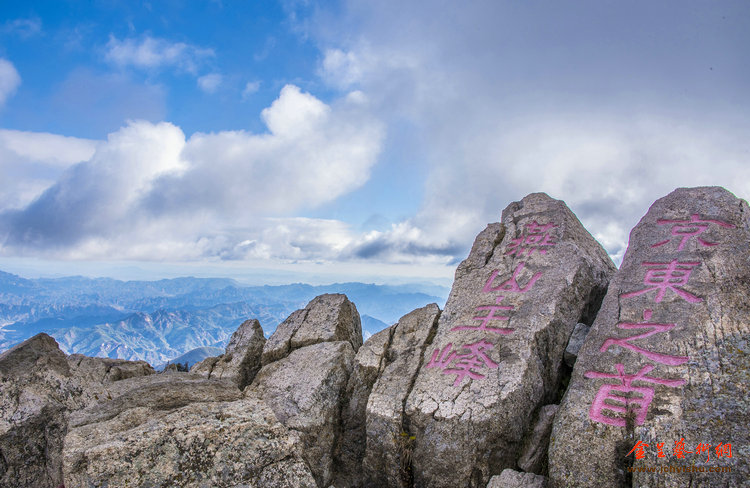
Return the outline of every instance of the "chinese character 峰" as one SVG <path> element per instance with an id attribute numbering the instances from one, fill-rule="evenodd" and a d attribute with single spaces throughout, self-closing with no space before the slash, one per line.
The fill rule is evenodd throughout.
<path id="1" fill-rule="evenodd" d="M 437 368 L 441 369 L 443 374 L 455 374 L 456 376 L 453 386 L 458 386 L 467 375 L 471 379 L 481 379 L 485 376 L 473 370 L 487 368 L 492 369 L 496 369 L 500 366 L 490 359 L 487 355 L 486 351 L 494 346 L 490 343 L 485 341 L 479 341 L 479 342 L 462 346 L 462 349 L 468 350 L 468 353 L 460 354 L 452 350 L 452 343 L 449 343 L 442 351 L 435 349 L 430 361 L 425 367 L 428 368 Z M 448 368 L 452 362 L 454 363 L 452 368 Z"/>

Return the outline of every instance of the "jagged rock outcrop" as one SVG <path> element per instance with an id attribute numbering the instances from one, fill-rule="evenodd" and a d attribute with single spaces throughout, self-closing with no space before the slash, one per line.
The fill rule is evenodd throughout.
<path id="1" fill-rule="evenodd" d="M 269 405 L 280 422 L 301 436 L 303 456 L 320 486 L 328 486 L 334 475 L 334 461 L 333 454 L 341 435 L 341 413 L 345 399 L 345 392 L 355 353 L 348 341 L 318 343 L 295 350 L 288 356 L 263 367 L 250 388 Z"/>
<path id="2" fill-rule="evenodd" d="M 78 354 L 72 354 L 66 358 L 72 374 L 80 388 L 80 393 L 78 393 L 77 404 L 68 408 L 72 411 L 96 403 L 107 396 L 108 385 L 121 380 L 155 374 L 155 370 L 145 361 L 133 361 L 109 358 L 99 358 L 89 357 Z"/>
<path id="3" fill-rule="evenodd" d="M 0 486 L 57 486 L 61 481 L 61 451 L 66 428 L 65 412 L 74 400 L 76 385 L 70 381 L 70 370 L 65 355 L 52 338 L 45 334 L 39 334 L 0 355 L 0 454 L 2 469 L 0 473 Z"/>
<path id="4" fill-rule="evenodd" d="M 263 365 L 282 359 L 298 348 L 322 342 L 348 341 L 355 353 L 363 343 L 360 317 L 354 304 L 344 294 L 325 294 L 315 298 L 303 309 L 295 311 L 283 322 L 278 326 L 276 330 L 265 344 L 262 355 L 262 361 Z"/>
<path id="5" fill-rule="evenodd" d="M 532 194 L 506 208 L 501 223 L 491 224 L 477 238 L 467 259 L 458 266 L 452 291 L 437 326 L 437 332 L 406 402 L 405 435 L 415 437 L 411 446 L 413 486 L 437 488 L 459 485 L 475 488 L 486 486 L 490 477 L 505 468 L 516 466 L 522 442 L 537 409 L 556 400 L 562 372 L 563 353 L 575 323 L 591 321 L 615 268 L 606 253 L 584 228 L 565 204 L 544 194 Z"/>
<path id="6" fill-rule="evenodd" d="M 113 386 L 110 399 L 72 414 L 64 450 L 64 478 L 66 486 L 106 487 L 178 486 L 183 487 L 296 487 L 317 488 L 314 479 L 299 455 L 297 436 L 279 423 L 271 409 L 255 395 L 245 395 L 237 389 L 232 381 L 209 379 L 189 374 L 165 374 L 122 381 Z"/>
<path id="7" fill-rule="evenodd" d="M 750 210 L 747 204 L 720 187 L 681 188 L 656 201 L 630 234 L 630 244 L 575 365 L 569 387 L 555 420 L 549 451 L 549 473 L 551 486 L 600 487 L 650 486 L 671 487 L 745 486 L 750 478 L 750 465 L 747 460 L 750 431 L 746 426 L 750 409 L 750 320 Z M 672 469 L 669 473 L 647 471 L 650 467 Z M 727 466 L 732 472 L 709 472 Z"/>
<path id="8" fill-rule="evenodd" d="M 0 460 L 0 486 L 52 486 L 57 487 L 62 481 L 62 457 L 63 441 L 68 428 L 67 413 L 98 401 L 106 392 L 108 386 L 126 377 L 153 374 L 153 370 L 146 363 L 84 357 L 75 355 L 68 357 L 60 350 L 55 340 L 43 332 L 0 354 Z"/>
<path id="9" fill-rule="evenodd" d="M 263 366 L 249 388 L 268 404 L 282 424 L 300 434 L 303 456 L 320 486 L 328 486 L 335 477 L 335 460 L 342 438 L 342 414 L 347 402 L 346 391 L 356 352 L 362 345 L 361 321 L 355 306 L 343 294 L 317 296 L 304 309 L 294 312 L 276 331 L 266 343 L 263 353 Z"/>
<path id="10" fill-rule="evenodd" d="M 155 373 L 154 369 L 145 361 L 132 361 L 120 359 L 88 357 L 80 354 L 72 354 L 66 357 L 72 375 L 83 382 L 93 384 L 103 384 L 118 381 L 129 378 L 149 375 Z"/>
<path id="11" fill-rule="evenodd" d="M 244 321 L 231 337 L 224 354 L 218 357 L 210 357 L 196 364 L 191 368 L 189 372 L 210 378 L 229 379 L 242 389 L 251 383 L 261 366 L 261 357 L 266 340 L 261 325 L 257 319 Z"/>

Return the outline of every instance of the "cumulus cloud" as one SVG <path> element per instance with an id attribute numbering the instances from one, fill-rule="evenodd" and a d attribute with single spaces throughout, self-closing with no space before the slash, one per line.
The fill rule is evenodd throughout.
<path id="1" fill-rule="evenodd" d="M 139 38 L 130 38 L 119 40 L 115 36 L 111 36 L 106 46 L 105 59 L 114 64 L 121 67 L 133 66 L 142 69 L 156 69 L 164 67 L 174 67 L 195 74 L 200 66 L 209 58 L 214 57 L 213 49 L 203 48 L 181 42 L 175 42 L 146 35 Z"/>
<path id="2" fill-rule="evenodd" d="M 8 98 L 14 94 L 21 82 L 21 77 L 12 63 L 6 59 L 0 58 L 0 106 L 2 106 Z"/>
<path id="3" fill-rule="evenodd" d="M 215 93 L 218 88 L 221 84 L 223 80 L 222 75 L 217 73 L 212 73 L 199 77 L 197 80 L 197 84 L 200 89 L 205 92 L 210 94 Z"/>
<path id="4" fill-rule="evenodd" d="M 378 155 L 383 134 L 381 125 L 362 111 L 363 97 L 347 96 L 329 105 L 289 84 L 261 115 L 269 131 L 261 134 L 238 131 L 194 135 L 187 140 L 180 128 L 168 123 L 132 122 L 97 145 L 91 158 L 69 168 L 42 195 L 22 209 L 6 209 L 0 213 L 0 239 L 3 255 L 39 254 L 60 257 L 155 259 L 247 259 L 268 256 L 281 259 L 330 259 L 353 239 L 346 224 L 333 220 L 293 218 L 292 212 L 330 202 L 364 184 Z"/>
<path id="5" fill-rule="evenodd" d="M 94 141 L 45 133 L 37 133 L 0 129 L 0 201 L 0 209 L 19 208 L 27 205 L 53 183 L 65 169 L 73 164 L 90 159 L 94 152 L 96 145 Z"/>

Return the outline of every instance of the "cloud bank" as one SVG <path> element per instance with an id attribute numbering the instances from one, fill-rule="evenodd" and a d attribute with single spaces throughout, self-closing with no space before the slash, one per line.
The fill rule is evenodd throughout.
<path id="1" fill-rule="evenodd" d="M 380 2 L 345 2 L 340 14 L 327 13 L 303 27 L 319 42 L 321 51 L 320 76 L 332 87 L 344 90 L 359 89 L 371 99 L 373 111 L 391 127 L 408 126 L 413 132 L 407 140 L 410 152 L 422 155 L 421 171 L 426 175 L 423 202 L 417 214 L 393 225 L 390 230 L 368 233 L 351 246 L 351 254 L 403 261 L 428 255 L 464 257 L 473 238 L 486 222 L 499 221 L 501 208 L 529 193 L 543 191 L 566 202 L 617 261 L 625 250 L 629 231 L 653 201 L 679 186 L 721 185 L 744 198 L 750 197 L 750 144 L 747 114 L 750 104 L 746 81 L 750 67 L 742 48 L 750 39 L 740 20 L 750 12 L 748 5 L 736 2 L 685 9 L 675 2 L 610 4 L 583 2 L 576 10 L 555 2 L 519 3 L 483 1 L 466 4 L 386 1 Z M 390 133 L 383 150 L 393 152 L 392 141 L 405 142 Z"/>
<path id="2" fill-rule="evenodd" d="M 381 125 L 366 113 L 366 100 L 355 92 L 329 105 L 289 84 L 272 104 L 261 113 L 269 132 L 260 134 L 236 131 L 207 134 L 198 133 L 187 139 L 179 128 L 171 124 L 136 121 L 109 135 L 108 140 L 98 143 L 89 158 L 66 169 L 51 186 L 24 208 L 7 209 L 0 213 L 0 239 L 4 255 L 39 255 L 62 258 L 167 260 L 212 258 L 229 259 L 276 257 L 288 259 L 329 258 L 349 237 L 344 223 L 319 219 L 300 219 L 293 216 L 294 211 L 328 202 L 365 184 L 379 152 L 383 133 Z M 30 155 L 35 162 L 44 159 L 39 155 Z M 81 146 L 78 156 L 88 156 Z"/>
<path id="3" fill-rule="evenodd" d="M 750 13 L 750 4 L 738 1 L 684 7 L 680 1 L 606 3 L 584 0 L 574 9 L 555 1 L 517 2 L 482 0 L 469 3 L 383 0 L 376 2 L 345 1 L 338 3 L 284 2 L 289 24 L 303 43 L 314 43 L 320 54 L 313 80 L 300 75 L 298 85 L 314 88 L 323 100 L 288 84 L 261 114 L 266 132 L 230 131 L 185 135 L 182 128 L 170 123 L 131 122 L 98 142 L 13 131 L 0 132 L 0 255 L 66 258 L 221 261 L 276 259 L 303 262 L 430 264 L 444 270 L 465 256 L 475 235 L 489 222 L 498 221 L 505 205 L 538 190 L 565 201 L 617 261 L 627 245 L 628 233 L 653 201 L 679 186 L 721 185 L 746 199 L 750 196 L 750 90 L 749 32 L 743 22 Z M 154 121 L 166 118 L 169 86 L 153 83 L 154 73 L 186 73 L 207 94 L 244 82 L 244 107 L 260 99 L 279 78 L 233 74 L 221 51 L 143 34 L 122 39 L 112 36 L 102 52 L 112 72 L 103 76 L 75 69 L 60 86 L 60 106 L 100 126 L 98 108 L 117 123 L 133 115 Z M 0 103 L 17 89 L 21 80 L 10 61 L 0 61 Z M 149 79 L 135 91 L 130 77 L 139 69 Z M 116 98 L 118 111 L 106 104 Z"/>

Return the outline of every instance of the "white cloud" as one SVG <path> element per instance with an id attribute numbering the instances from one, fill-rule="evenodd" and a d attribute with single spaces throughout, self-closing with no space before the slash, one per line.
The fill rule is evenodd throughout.
<path id="1" fill-rule="evenodd" d="M 212 73 L 199 77 L 197 80 L 198 87 L 203 91 L 210 94 L 215 93 L 218 88 L 221 84 L 223 79 L 222 75 L 217 73 Z"/>
<path id="2" fill-rule="evenodd" d="M 261 85 L 261 81 L 250 81 L 252 82 L 247 82 L 243 90 L 242 95 L 243 100 L 250 98 L 253 94 L 257 93 Z"/>
<path id="3" fill-rule="evenodd" d="M 0 129 L 0 191 L 0 209 L 19 208 L 27 205 L 53 183 L 65 169 L 75 163 L 87 160 L 93 155 L 96 143 L 94 141 L 50 134 Z"/>
<path id="4" fill-rule="evenodd" d="M 0 58 L 0 106 L 2 106 L 8 98 L 14 94 L 21 83 L 21 78 L 14 66 L 10 61 Z"/>
<path id="5" fill-rule="evenodd" d="M 750 197 L 750 128 L 745 117 L 750 101 L 745 81 L 749 75 L 742 48 L 750 40 L 739 22 L 720 20 L 708 5 L 692 11 L 654 8 L 644 5 L 622 4 L 611 10 L 585 6 L 583 14 L 551 3 L 542 12 L 532 6 L 512 7 L 503 2 L 482 1 L 431 8 L 424 2 L 385 1 L 364 3 L 349 1 L 337 12 L 325 11 L 306 25 L 316 26 L 309 31 L 324 48 L 319 75 L 332 87 L 348 91 L 354 86 L 368 96 L 370 109 L 390 127 L 408 128 L 386 142 L 384 152 L 420 155 L 409 172 L 424 175 L 424 197 L 420 211 L 387 230 L 360 237 L 348 249 L 353 255 L 383 259 L 439 259 L 442 253 L 464 256 L 477 232 L 489 221 L 499 221 L 502 208 L 528 193 L 542 191 L 566 201 L 615 258 L 623 253 L 629 231 L 653 201 L 679 186 L 722 185 L 744 198 Z M 696 37 L 689 26 L 699 21 L 704 28 L 702 37 Z M 623 28 L 647 18 L 642 31 Z"/>
<path id="6" fill-rule="evenodd" d="M 66 167 L 73 163 L 88 160 L 93 155 L 97 142 L 87 139 L 68 137 L 47 133 L 40 133 L 23 131 L 0 129 L 0 147 L 13 153 L 18 157 L 55 166 Z"/>
<path id="7" fill-rule="evenodd" d="M 68 168 L 40 197 L 20 210 L 0 210 L 0 242 L 4 242 L 2 255 L 37 255 L 89 259 L 263 259 L 310 260 L 333 259 L 354 239 L 346 224 L 332 220 L 291 217 L 292 213 L 328 202 L 363 185 L 378 154 L 383 133 L 380 124 L 362 112 L 362 97 L 347 96 L 329 105 L 289 84 L 262 114 L 270 132 L 259 134 L 237 131 L 194 135 L 187 140 L 179 127 L 166 123 L 132 122 L 97 145 L 94 154 L 84 162 Z"/>
<path id="8" fill-rule="evenodd" d="M 4 32 L 15 34 L 23 38 L 27 38 L 35 35 L 41 33 L 42 29 L 42 23 L 40 19 L 36 17 L 31 18 L 21 18 L 7 21 L 2 28 L 3 33 Z"/>
<path id="9" fill-rule="evenodd" d="M 120 67 L 132 66 L 143 69 L 156 69 L 164 67 L 174 67 L 195 74 L 200 66 L 209 58 L 214 57 L 213 49 L 202 48 L 181 42 L 175 42 L 146 35 L 139 39 L 131 38 L 120 40 L 112 35 L 106 47 L 105 59 Z"/>
<path id="10" fill-rule="evenodd" d="M 361 58 L 366 57 L 361 49 L 359 55 L 353 51 L 344 52 L 342 49 L 326 49 L 321 68 L 321 75 L 329 84 L 344 89 L 348 88 L 362 80 L 364 72 L 367 68 Z"/>

